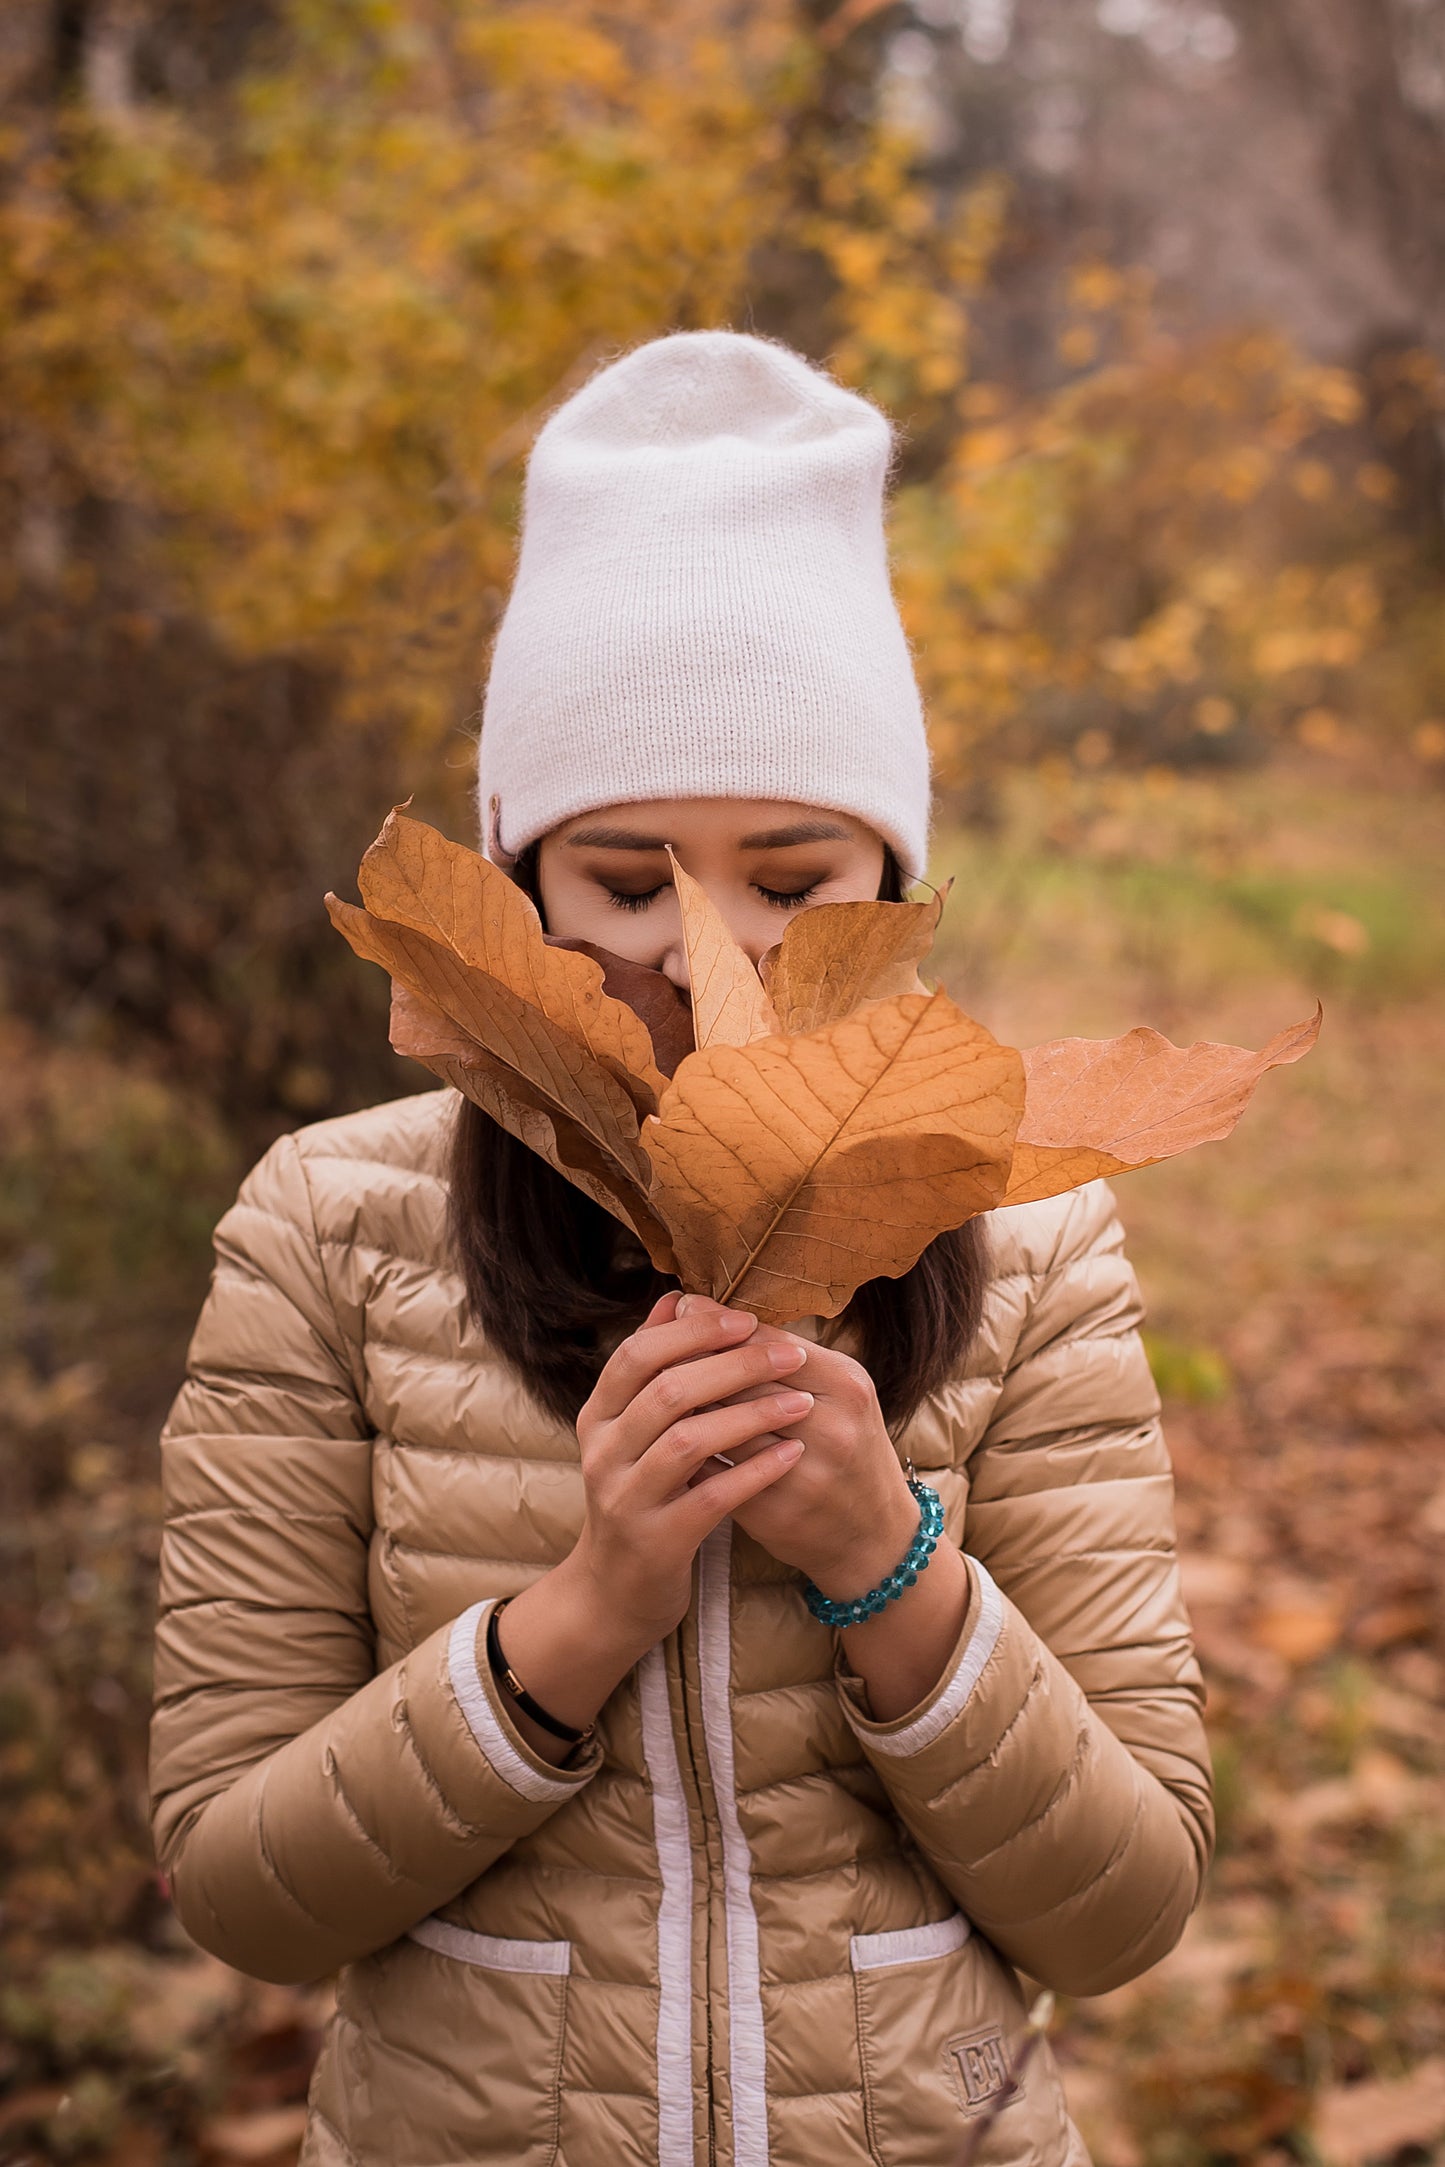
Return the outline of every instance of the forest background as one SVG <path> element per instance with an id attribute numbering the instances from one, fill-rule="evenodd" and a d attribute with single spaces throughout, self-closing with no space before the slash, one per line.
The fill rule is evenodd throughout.
<path id="1" fill-rule="evenodd" d="M 1102 2167 L 1445 2158 L 1444 1168 L 1438 1082 L 1445 1059 L 1445 3 L 1431 0 L 471 0 L 11 0 L 0 15 L 0 603 L 0 1047 L 0 2157 L 143 2167 L 293 2161 L 326 1992 L 256 1987 L 185 1944 L 153 1872 L 143 1802 L 158 1435 L 207 1279 L 210 1230 L 254 1156 L 281 1130 L 431 1083 L 386 1048 L 385 985 L 336 939 L 323 908 L 397 799 L 467 842 L 480 683 L 511 573 L 525 454 L 541 418 L 603 358 L 667 329 L 726 325 L 780 336 L 884 403 L 901 427 L 890 544 L 944 785 L 934 877 L 953 872 L 942 963 L 961 1002 L 1014 1042 L 1133 1026 L 1253 1042 L 1325 1000 L 1319 1050 L 1265 1089 L 1234 1141 L 1119 1184 L 1176 1462 L 1185 1581 L 1209 1684 L 1221 1841 L 1209 1894 L 1177 1954 L 1139 1985 L 1056 2016 L 1072 2104 Z"/>

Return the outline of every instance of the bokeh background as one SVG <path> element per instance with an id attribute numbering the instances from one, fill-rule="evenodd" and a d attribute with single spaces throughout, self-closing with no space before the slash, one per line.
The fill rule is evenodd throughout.
<path id="1" fill-rule="evenodd" d="M 1099 2167 L 1418 2162 L 1445 2157 L 1445 1458 L 1445 1167 L 1440 1100 L 1445 1054 L 1445 4 L 1440 0 L 310 0 L 306 0 L 7 0 L 0 12 L 0 1182 L 0 2158 L 153 2167 L 293 2162 L 325 1993 L 253 1985 L 186 1945 L 153 1872 L 144 1811 L 144 1741 L 158 1500 L 156 1439 L 207 1280 L 211 1225 L 274 1134 L 431 1081 L 387 1050 L 383 977 L 354 961 L 321 909 L 397 799 L 466 841 L 479 683 L 511 574 L 524 455 L 541 418 L 602 358 L 667 329 L 725 325 L 779 335 L 885 403 L 901 426 L 891 546 L 944 784 L 935 877 L 955 873 L 942 962 L 960 1000 L 1015 1041 L 1133 1026 L 1253 1043 L 1325 1000 L 1317 1053 L 1268 1081 L 1234 1141 L 1119 1183 L 1176 1461 L 1180 1528 L 1219 1775 L 1220 1847 L 1209 1895 L 1175 1957 L 1132 1989 L 1058 2010 L 1054 2036 Z"/>

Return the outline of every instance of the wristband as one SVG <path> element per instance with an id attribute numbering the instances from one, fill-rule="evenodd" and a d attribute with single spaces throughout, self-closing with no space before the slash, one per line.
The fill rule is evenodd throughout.
<path id="1" fill-rule="evenodd" d="M 595 1727 L 592 1723 L 580 1729 L 566 1724 L 549 1713 L 530 1695 L 508 1663 L 500 1645 L 498 1621 L 510 1597 L 496 1603 L 489 1615 L 486 1636 L 486 1652 L 493 1675 L 522 1710 L 543 1729 L 574 1746 L 591 1738 Z"/>
<path id="2" fill-rule="evenodd" d="M 920 1524 L 911 1546 L 896 1569 L 865 1594 L 851 1601 L 836 1601 L 825 1596 L 810 1580 L 804 1583 L 804 1597 L 811 1614 L 824 1624 L 841 1630 L 876 1615 L 913 1585 L 929 1562 L 945 1525 L 942 1505 L 937 1491 L 910 1475 L 907 1485 L 920 1505 Z"/>

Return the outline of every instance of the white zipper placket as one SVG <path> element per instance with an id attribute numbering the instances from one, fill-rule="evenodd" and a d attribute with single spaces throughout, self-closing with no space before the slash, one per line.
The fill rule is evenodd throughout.
<path id="1" fill-rule="evenodd" d="M 724 1521 L 704 1542 L 699 1557 L 698 1635 L 704 1739 L 721 1830 L 729 2010 L 729 2071 L 732 2106 L 732 2167 L 768 2167 L 765 2034 L 761 1989 L 758 1923 L 752 1895 L 752 1861 L 738 1812 L 731 1684 L 731 1520 Z"/>

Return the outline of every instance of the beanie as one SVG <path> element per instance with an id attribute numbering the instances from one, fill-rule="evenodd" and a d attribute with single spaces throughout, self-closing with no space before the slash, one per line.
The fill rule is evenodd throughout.
<path id="1" fill-rule="evenodd" d="M 529 454 L 516 578 L 495 641 L 484 697 L 478 776 L 479 821 L 486 853 L 505 862 L 559 823 L 604 805 L 655 798 L 714 797 L 795 801 L 850 813 L 882 835 L 911 879 L 925 870 L 929 813 L 929 761 L 919 692 L 889 579 L 882 510 L 894 434 L 884 414 L 779 342 L 727 330 L 663 335 L 603 367 L 548 417 Z"/>

